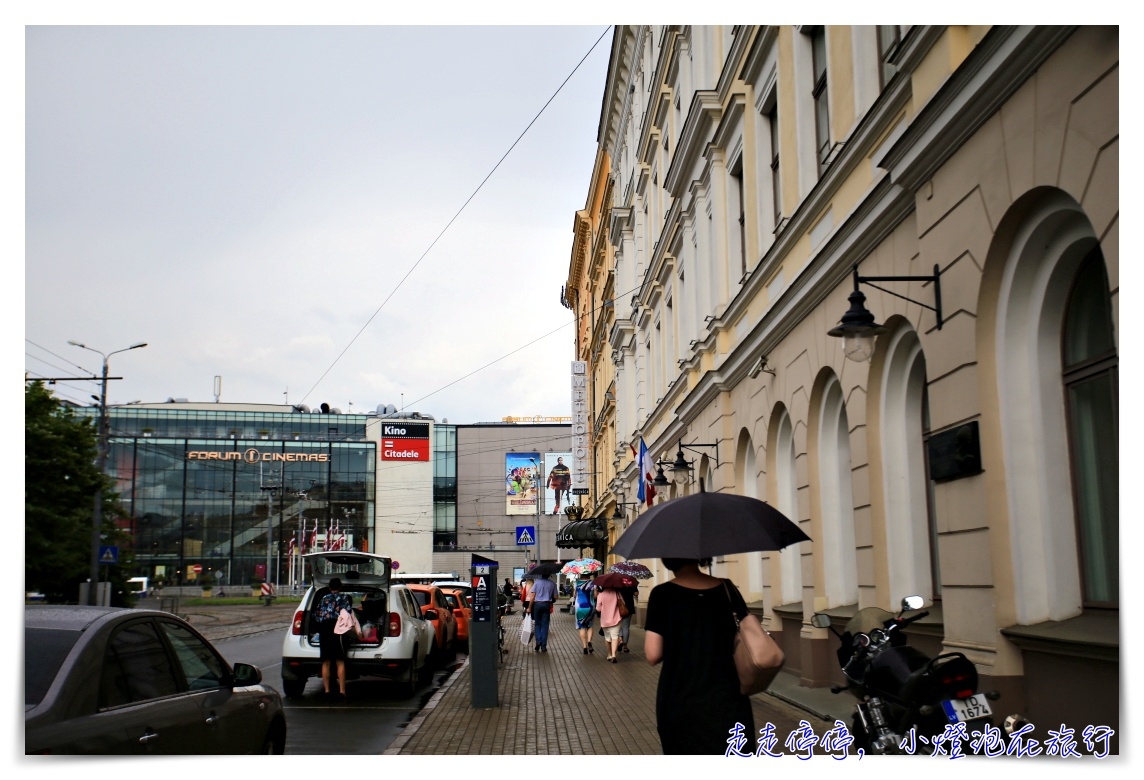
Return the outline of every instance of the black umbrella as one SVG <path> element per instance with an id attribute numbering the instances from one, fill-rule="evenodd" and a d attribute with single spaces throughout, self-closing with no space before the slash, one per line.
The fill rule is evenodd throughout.
<path id="1" fill-rule="evenodd" d="M 521 577 L 524 579 L 528 579 L 548 576 L 559 573 L 564 565 L 560 563 L 541 563 Z"/>
<path id="2" fill-rule="evenodd" d="M 618 539 L 611 553 L 629 559 L 673 557 L 671 558 L 700 559 L 742 552 L 773 551 L 810 538 L 792 521 L 767 503 L 754 498 L 732 494 L 700 492 L 659 504 L 639 517 Z"/>

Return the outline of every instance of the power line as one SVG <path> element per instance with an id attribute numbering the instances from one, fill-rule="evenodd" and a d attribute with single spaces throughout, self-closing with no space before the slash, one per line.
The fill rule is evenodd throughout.
<path id="1" fill-rule="evenodd" d="M 401 279 L 370 317 L 322 374 L 302 399 L 302 403 L 313 393 L 329 373 L 349 350 L 371 323 L 449 229 L 513 150 L 583 64 L 607 34 L 611 27 L 607 27 L 552 95 L 544 104 L 525 128 L 466 200 Z"/>

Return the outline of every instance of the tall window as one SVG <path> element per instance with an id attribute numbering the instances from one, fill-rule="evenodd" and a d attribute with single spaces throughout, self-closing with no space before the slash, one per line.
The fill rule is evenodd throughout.
<path id="1" fill-rule="evenodd" d="M 812 93 L 815 106 L 815 118 L 818 168 L 820 175 L 823 171 L 831 148 L 827 80 L 826 36 L 824 27 L 814 27 L 810 33 L 812 48 L 813 76 L 814 76 Z"/>
<path id="2" fill-rule="evenodd" d="M 877 25 L 878 42 L 880 86 L 885 87 L 895 73 L 897 68 L 891 63 L 897 53 L 901 43 L 900 26 L 896 25 Z"/>
<path id="3" fill-rule="evenodd" d="M 1118 602 L 1118 517 L 1118 360 L 1115 348 L 1107 278 L 1101 253 L 1095 248 L 1083 262 L 1076 277 L 1067 305 L 1062 348 L 1063 377 L 1068 421 L 1080 563 L 1085 604 L 1092 606 L 1116 606 Z"/>
<path id="4" fill-rule="evenodd" d="M 779 141 L 777 100 L 767 115 L 769 125 L 770 145 L 770 160 L 773 206 L 774 225 L 776 229 L 782 218 L 782 206 L 779 159 Z"/>
<path id="5" fill-rule="evenodd" d="M 737 213 L 738 229 L 737 233 L 738 241 L 738 252 L 741 270 L 741 278 L 747 274 L 747 260 L 745 242 L 745 215 L 742 158 L 740 157 L 734 165 L 731 171 L 731 177 L 733 181 L 733 190 L 732 194 L 734 198 L 733 209 Z"/>

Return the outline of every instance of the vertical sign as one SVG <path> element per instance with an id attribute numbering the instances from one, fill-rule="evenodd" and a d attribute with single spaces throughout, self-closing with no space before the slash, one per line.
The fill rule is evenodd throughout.
<path id="1" fill-rule="evenodd" d="M 589 472 L 588 453 L 588 412 L 586 378 L 586 361 L 573 361 L 571 365 L 572 450 L 573 467 L 572 482 L 572 493 L 576 495 L 588 495 L 587 476 Z"/>

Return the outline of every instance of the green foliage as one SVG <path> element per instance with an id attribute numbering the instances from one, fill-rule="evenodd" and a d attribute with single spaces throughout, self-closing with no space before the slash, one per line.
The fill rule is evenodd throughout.
<path id="1" fill-rule="evenodd" d="M 79 416 L 52 396 L 41 382 L 27 385 L 25 399 L 25 590 L 43 592 L 51 602 L 75 602 L 78 597 L 78 585 L 89 577 L 91 546 L 91 526 L 96 490 L 103 485 L 103 526 L 107 544 L 121 544 L 120 566 L 107 567 L 114 594 L 126 591 L 123 536 L 114 526 L 117 505 L 110 481 L 96 469 L 97 439 L 94 421 Z M 125 596 L 113 596 L 112 604 L 126 605 Z"/>

